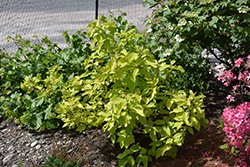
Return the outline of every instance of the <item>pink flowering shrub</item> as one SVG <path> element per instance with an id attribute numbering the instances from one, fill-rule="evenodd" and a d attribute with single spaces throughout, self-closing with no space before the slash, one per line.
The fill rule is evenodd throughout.
<path id="1" fill-rule="evenodd" d="M 246 141 L 248 137 L 247 134 L 249 134 L 250 130 L 250 121 L 249 116 L 250 106 L 250 102 L 246 102 L 244 103 L 239 105 L 234 109 L 230 107 L 224 109 L 224 111 L 222 115 L 222 119 L 225 124 L 224 125 L 223 131 L 225 132 L 232 145 L 236 147 L 234 148 L 239 148 L 242 149 L 244 141 Z"/>
<path id="2" fill-rule="evenodd" d="M 231 85 L 232 89 L 230 93 L 227 97 L 228 101 L 227 102 L 231 104 L 233 102 L 242 102 L 234 108 L 231 105 L 223 110 L 222 119 L 224 123 L 223 130 L 227 136 L 229 140 L 228 146 L 231 146 L 231 151 L 230 153 L 236 156 L 240 156 L 237 162 L 241 166 L 247 166 L 246 160 L 250 160 L 250 147 L 248 146 L 250 131 L 250 115 L 249 117 L 250 109 L 250 102 L 245 102 L 245 97 L 249 95 L 250 81 L 250 75 L 249 71 L 250 65 L 250 55 L 245 63 L 243 58 L 240 58 L 235 61 L 235 64 L 231 70 L 227 70 L 223 71 L 222 75 L 218 77 L 218 80 L 221 80 L 225 86 Z M 238 75 L 237 75 L 232 71 L 238 71 Z"/>

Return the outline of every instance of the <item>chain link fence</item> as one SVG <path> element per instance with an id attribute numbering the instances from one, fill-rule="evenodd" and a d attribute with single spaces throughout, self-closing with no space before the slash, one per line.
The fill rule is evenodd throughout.
<path id="1" fill-rule="evenodd" d="M 127 19 L 129 22 L 135 24 L 140 31 L 144 28 L 143 23 L 146 18 L 146 16 L 151 14 L 150 10 L 142 5 L 143 0 L 0 0 L 0 25 L 1 29 L 0 34 L 0 47 L 9 50 L 12 46 L 7 42 L 6 37 L 9 36 L 21 35 L 21 38 L 34 40 L 31 37 L 36 33 L 40 39 L 46 35 L 54 42 L 58 43 L 60 47 L 64 47 L 64 37 L 62 36 L 62 32 L 67 31 L 73 33 L 78 30 L 83 29 L 96 18 L 96 14 L 108 16 L 110 11 L 114 11 L 118 9 L 128 14 Z"/>

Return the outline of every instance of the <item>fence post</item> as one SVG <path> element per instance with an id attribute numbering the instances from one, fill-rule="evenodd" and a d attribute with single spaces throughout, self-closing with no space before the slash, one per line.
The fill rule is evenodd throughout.
<path id="1" fill-rule="evenodd" d="M 98 19 L 98 0 L 96 0 L 96 6 L 95 15 L 95 19 Z"/>
<path id="2" fill-rule="evenodd" d="M 3 53 L 2 49 L 0 49 L 0 69 L 1 67 L 1 61 Z M 1 80 L 2 77 L 0 75 L 0 87 L 2 84 L 2 78 Z M 0 105 L 1 107 L 1 102 Z M 4 48 L 3 49 L 4 51 Z"/>

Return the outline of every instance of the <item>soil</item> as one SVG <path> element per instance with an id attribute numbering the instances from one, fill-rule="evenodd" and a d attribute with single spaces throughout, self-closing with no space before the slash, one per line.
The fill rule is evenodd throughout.
<path id="1" fill-rule="evenodd" d="M 193 135 L 189 135 L 186 137 L 185 144 L 178 149 L 178 153 L 175 159 L 167 156 L 161 157 L 149 163 L 149 167 L 212 167 L 216 166 L 221 167 L 223 166 L 234 167 L 238 166 L 234 163 L 238 160 L 234 157 L 232 157 L 224 150 L 219 149 L 218 146 L 225 144 L 226 140 L 226 136 L 222 133 L 220 133 L 221 129 L 217 128 L 218 122 L 223 110 L 226 106 L 226 98 L 227 94 L 220 89 L 224 87 L 214 78 L 211 78 L 209 82 L 211 86 L 212 92 L 208 94 L 204 102 L 206 106 L 205 110 L 207 118 L 211 124 L 210 128 L 204 129 L 204 128 L 197 132 Z M 111 143 L 107 132 L 103 132 L 99 127 L 94 129 L 86 130 L 86 137 L 80 138 L 78 141 L 78 152 L 83 150 L 84 152 L 82 155 L 86 157 L 84 165 L 89 167 L 96 166 L 96 164 L 107 167 L 114 166 L 118 166 L 118 159 L 115 157 L 122 152 L 118 145 L 114 145 Z M 75 132 L 70 132 L 70 136 L 79 135 Z M 27 131 L 27 128 L 22 128 L 23 131 Z M 55 133 L 53 132 L 47 131 L 46 133 Z M 4 123 L 0 119 L 0 123 Z M 87 145 L 88 149 L 85 149 Z M 98 149 L 98 152 L 94 151 Z"/>

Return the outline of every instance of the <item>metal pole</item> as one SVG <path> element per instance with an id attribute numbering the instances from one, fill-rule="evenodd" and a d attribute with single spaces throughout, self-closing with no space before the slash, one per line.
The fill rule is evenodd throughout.
<path id="1" fill-rule="evenodd" d="M 95 19 L 98 19 L 98 1 L 100 0 L 96 0 L 96 6 Z"/>
<path id="2" fill-rule="evenodd" d="M 2 55 L 4 54 L 1 48 L 0 50 L 0 69 L 1 67 L 1 63 Z M 2 80 L 0 75 L 0 87 L 2 84 Z M 1 107 L 1 103 L 0 105 Z M 4 48 L 3 49 L 4 51 Z"/>

